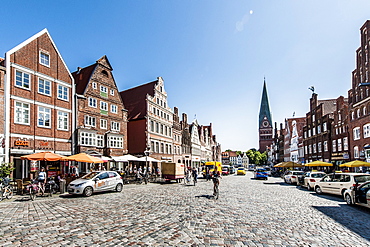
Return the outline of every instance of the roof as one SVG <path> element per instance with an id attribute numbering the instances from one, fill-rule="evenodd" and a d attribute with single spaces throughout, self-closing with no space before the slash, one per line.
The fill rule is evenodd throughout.
<path id="1" fill-rule="evenodd" d="M 128 110 L 128 120 L 136 120 L 145 118 L 147 111 L 147 105 L 146 98 L 147 100 L 147 95 L 154 97 L 155 88 L 156 84 L 157 86 L 158 80 L 156 80 L 151 82 L 120 92 L 120 94 L 126 109 Z"/>
<path id="2" fill-rule="evenodd" d="M 84 68 L 78 68 L 80 69 L 72 73 L 73 78 L 74 76 L 76 87 L 76 93 L 81 95 L 84 94 L 86 88 L 95 69 L 97 65 L 97 63 L 93 64 Z"/>
<path id="3" fill-rule="evenodd" d="M 266 117 L 272 127 L 272 120 L 270 111 L 268 98 L 267 94 L 266 83 L 264 79 L 263 90 L 261 100 L 260 110 L 259 115 L 259 126 L 262 126 L 262 123 L 265 117 Z"/>

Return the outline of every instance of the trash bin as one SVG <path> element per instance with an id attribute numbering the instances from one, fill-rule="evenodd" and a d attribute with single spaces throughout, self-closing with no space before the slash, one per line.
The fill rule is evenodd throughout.
<path id="1" fill-rule="evenodd" d="M 60 193 L 63 194 L 66 192 L 66 180 L 64 179 L 60 179 Z"/>

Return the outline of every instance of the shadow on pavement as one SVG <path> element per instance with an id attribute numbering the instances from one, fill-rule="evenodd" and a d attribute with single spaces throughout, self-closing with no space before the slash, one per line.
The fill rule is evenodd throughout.
<path id="1" fill-rule="evenodd" d="M 212 199 L 216 198 L 212 195 L 199 195 L 201 196 L 196 196 L 194 197 L 199 198 L 203 197 L 208 199 Z"/>
<path id="2" fill-rule="evenodd" d="M 351 231 L 359 235 L 370 242 L 370 230 L 367 220 L 370 215 L 370 209 L 358 206 L 351 206 L 344 204 L 345 205 L 333 206 L 311 206 L 315 209 L 321 212 L 331 218 Z M 348 210 L 352 208 L 355 210 Z"/>
<path id="3" fill-rule="evenodd" d="M 309 193 L 313 196 L 315 196 L 323 198 L 334 201 L 339 202 L 344 202 L 344 201 L 343 197 L 338 195 L 324 194 L 318 194 L 315 192 L 314 192 Z"/>

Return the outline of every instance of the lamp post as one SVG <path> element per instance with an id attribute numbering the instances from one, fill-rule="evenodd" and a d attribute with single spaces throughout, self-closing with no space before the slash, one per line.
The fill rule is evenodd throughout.
<path id="1" fill-rule="evenodd" d="M 148 166 L 149 168 L 148 164 L 148 160 L 147 160 L 150 153 L 150 149 L 148 146 L 144 152 L 144 154 L 146 158 L 145 160 L 146 164 L 146 171 L 145 178 L 145 182 L 146 184 L 149 176 L 148 171 Z"/>

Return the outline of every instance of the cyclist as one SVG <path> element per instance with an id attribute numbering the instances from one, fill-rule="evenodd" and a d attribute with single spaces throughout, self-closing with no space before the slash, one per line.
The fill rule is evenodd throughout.
<path id="1" fill-rule="evenodd" d="M 214 194 L 215 196 L 218 192 L 218 188 L 220 181 L 221 176 L 220 171 L 219 172 L 216 166 L 215 168 L 211 174 L 212 179 L 214 187 Z"/>

